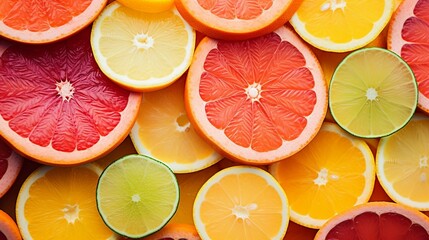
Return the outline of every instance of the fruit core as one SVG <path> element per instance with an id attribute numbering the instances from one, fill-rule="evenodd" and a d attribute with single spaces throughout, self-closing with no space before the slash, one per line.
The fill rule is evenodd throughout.
<path id="1" fill-rule="evenodd" d="M 154 43 L 154 39 L 150 36 L 146 34 L 142 33 L 135 35 L 133 42 L 136 47 L 140 49 L 145 49 L 145 50 L 150 48 L 153 47 Z"/>
<path id="2" fill-rule="evenodd" d="M 366 96 L 368 100 L 373 101 L 373 100 L 377 100 L 378 96 L 378 94 L 377 90 L 371 87 L 372 88 L 368 88 L 366 92 Z"/>
<path id="3" fill-rule="evenodd" d="M 56 83 L 56 91 L 57 91 L 59 96 L 61 97 L 63 101 L 70 101 L 73 97 L 73 95 L 75 91 L 75 89 L 70 81 L 66 80 L 61 80 L 61 81 Z"/>
<path id="4" fill-rule="evenodd" d="M 257 208 L 257 204 L 253 203 L 252 203 L 245 206 L 240 205 L 236 205 L 232 210 L 233 215 L 237 218 L 240 219 L 248 219 L 252 210 L 256 210 Z"/>
<path id="5" fill-rule="evenodd" d="M 343 12 L 346 5 L 346 1 L 344 0 L 339 0 L 341 1 L 335 0 L 328 0 L 323 4 L 321 5 L 320 10 L 323 11 L 331 10 L 332 11 L 336 11 L 337 9 L 341 9 Z"/>
<path id="6" fill-rule="evenodd" d="M 234 19 L 247 20 L 254 19 L 260 16 L 265 11 L 271 8 L 273 4 L 273 0 L 248 0 L 243 3 L 243 1 L 217 1 L 197 0 L 199 5 L 206 10 L 217 16 L 221 18 L 228 19 Z"/>
<path id="7" fill-rule="evenodd" d="M 184 113 L 182 113 L 177 117 L 176 122 L 176 129 L 180 132 L 185 132 L 189 131 L 190 127 L 191 126 L 188 118 L 186 114 Z"/>
<path id="8" fill-rule="evenodd" d="M 261 97 L 261 85 L 257 83 L 254 83 L 250 85 L 249 86 L 246 90 L 246 92 L 248 99 L 251 99 L 252 103 L 259 100 Z"/>
<path id="9" fill-rule="evenodd" d="M 141 198 L 139 194 L 133 194 L 131 198 L 132 202 L 135 202 L 136 203 L 141 201 Z"/>
<path id="10" fill-rule="evenodd" d="M 62 211 L 64 214 L 64 219 L 70 224 L 74 224 L 76 220 L 80 219 L 79 218 L 79 215 L 80 209 L 78 204 L 66 204 L 66 205 L 62 210 Z"/>
<path id="11" fill-rule="evenodd" d="M 328 169 L 324 168 L 322 168 L 318 173 L 318 174 L 317 178 L 313 180 L 314 184 L 318 185 L 319 186 L 323 186 L 327 184 L 330 178 L 332 180 L 337 180 L 340 178 L 336 175 L 334 174 L 330 174 L 329 176 L 329 172 Z"/>

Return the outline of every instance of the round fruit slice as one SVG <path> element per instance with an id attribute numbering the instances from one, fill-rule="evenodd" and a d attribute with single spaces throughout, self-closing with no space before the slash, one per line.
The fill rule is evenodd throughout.
<path id="1" fill-rule="evenodd" d="M 368 44 L 376 38 L 382 31 L 389 21 L 393 12 L 393 0 L 387 0 L 368 1 L 354 0 L 333 0 L 329 1 L 323 0 L 304 0 L 299 8 L 291 18 L 290 22 L 298 34 L 306 41 L 317 48 L 328 51 L 337 52 L 343 52 L 355 50 Z"/>
<path id="2" fill-rule="evenodd" d="M 131 9 L 115 2 L 107 6 L 95 21 L 92 28 L 91 44 L 95 59 L 103 72 L 117 83 L 126 88 L 137 91 L 148 91 L 160 89 L 169 85 L 180 77 L 189 67 L 195 47 L 196 33 L 174 8 L 156 14 L 146 13 Z"/>
<path id="3" fill-rule="evenodd" d="M 3 240 L 21 240 L 22 238 L 17 225 L 15 221 L 5 212 L 1 210 L 0 211 L 0 239 Z"/>
<path id="4" fill-rule="evenodd" d="M 138 238 L 147 236 L 159 230 L 168 223 L 176 211 L 179 203 L 179 189 L 176 177 L 169 167 L 163 163 L 159 161 L 143 155 L 132 154 L 119 159 L 112 163 L 104 170 L 99 179 L 96 192 L 97 206 L 99 213 L 107 226 L 121 235 L 132 238 Z"/>
<path id="5" fill-rule="evenodd" d="M 261 37 L 240 41 L 224 41 L 206 38 L 201 41 L 196 50 L 193 61 L 188 73 L 185 92 L 185 105 L 191 123 L 203 137 L 217 148 L 219 152 L 233 160 L 255 164 L 265 164 L 283 159 L 295 153 L 304 147 L 316 134 L 320 127 L 325 116 L 327 107 L 327 87 L 319 64 L 316 58 L 307 46 L 289 29 L 284 26 L 275 31 Z"/>
<path id="6" fill-rule="evenodd" d="M 387 239 L 391 240 L 418 239 L 424 240 L 429 239 L 428 228 L 429 230 L 429 218 L 425 215 L 417 210 L 394 203 L 386 202 L 369 202 L 355 207 L 341 213 L 328 221 L 317 233 L 314 240 L 325 240 L 334 239 L 338 240 L 361 239 Z"/>
<path id="7" fill-rule="evenodd" d="M 201 240 L 196 230 L 195 226 L 194 226 L 190 224 L 180 224 L 176 223 L 176 224 L 172 223 L 174 224 L 168 224 L 165 226 L 159 231 L 147 237 L 140 239 L 143 240 Z"/>
<path id="8" fill-rule="evenodd" d="M 177 8 L 181 14 L 194 28 L 210 37 L 218 39 L 237 40 L 242 40 L 260 36 L 271 32 L 284 25 L 298 8 L 302 0 L 254 0 L 240 1 L 238 0 L 224 1 L 189 0 L 176 0 L 175 3 Z"/>
<path id="9" fill-rule="evenodd" d="M 16 207 L 16 216 L 19 229 L 24 239 L 34 239 L 32 240 L 45 239 L 49 236 L 52 239 L 72 240 L 81 239 L 107 239 L 116 236 L 103 222 L 97 211 L 95 195 L 97 181 L 102 170 L 92 163 L 71 167 L 59 167 L 43 166 L 37 169 L 29 175 L 22 185 L 17 198 Z"/>
<path id="10" fill-rule="evenodd" d="M 429 114 L 429 80 L 427 72 L 429 71 L 428 59 L 429 53 L 429 41 L 426 36 L 429 34 L 429 20 L 427 16 L 429 9 L 429 0 L 404 0 L 395 13 L 392 18 L 388 34 L 388 48 L 401 56 L 409 65 L 415 74 L 419 89 L 419 94 L 418 107 Z"/>
<path id="11" fill-rule="evenodd" d="M 165 163 L 176 173 L 194 172 L 202 169 L 214 164 L 224 157 L 219 154 L 198 135 L 189 121 L 186 112 L 184 104 L 184 96 L 185 77 L 183 77 L 169 87 L 153 92 L 145 93 L 140 107 L 138 116 L 135 124 L 131 131 L 130 136 L 138 153 L 152 157 Z"/>
<path id="12" fill-rule="evenodd" d="M 116 85 L 100 71 L 92 55 L 90 44 L 90 29 L 87 28 L 69 39 L 54 43 L 35 46 L 0 42 L 0 134 L 13 146 L 15 150 L 28 157 L 45 164 L 64 165 L 78 164 L 94 160 L 112 150 L 126 138 L 136 119 L 142 94 L 129 92 Z"/>
<path id="13" fill-rule="evenodd" d="M 376 162 L 377 166 L 377 175 L 380 182 L 387 194 L 396 202 L 421 210 L 429 210 L 429 192 L 424 189 L 429 189 L 429 150 L 428 146 L 429 138 L 429 118 L 425 116 L 416 115 L 404 128 L 394 134 L 387 137 L 381 138 L 378 146 Z"/>
<path id="14" fill-rule="evenodd" d="M 329 89 L 329 105 L 331 113 L 336 122 L 343 128 L 350 133 L 357 136 L 367 138 L 373 138 L 382 137 L 393 133 L 404 127 L 413 115 L 417 106 L 418 93 L 417 84 L 413 73 L 407 63 L 394 53 L 388 50 L 374 47 L 357 50 L 347 56 L 338 66 L 333 75 Z"/>
<path id="15" fill-rule="evenodd" d="M 193 216 L 195 225 L 198 232 L 202 239 L 235 239 L 258 240 L 268 239 L 275 240 L 283 239 L 289 222 L 289 207 L 287 198 L 285 193 L 276 180 L 268 173 L 260 168 L 247 166 L 233 166 L 222 170 L 215 174 L 202 186 L 195 199 L 193 210 Z"/>
<path id="16" fill-rule="evenodd" d="M 169 10 L 169 9 L 173 8 L 174 4 L 174 0 L 117 0 L 118 2 L 127 7 L 144 12 L 149 13 L 160 13 L 160 12 Z"/>
<path id="17" fill-rule="evenodd" d="M 67 37 L 77 32 L 90 24 L 99 14 L 106 5 L 107 0 L 85 0 L 63 1 L 37 0 L 39 1 L 17 0 L 2 0 L 0 4 L 0 35 L 17 41 L 28 43 L 46 43 L 56 41 Z"/>
<path id="18" fill-rule="evenodd" d="M 317 135 L 304 149 L 287 159 L 275 163 L 269 166 L 269 171 L 279 182 L 288 196 L 291 214 L 291 220 L 301 225 L 318 229 L 329 219 L 339 213 L 351 207 L 368 201 L 373 190 L 375 178 L 375 166 L 373 154 L 365 141 L 349 135 L 334 123 L 325 122 Z"/>
<path id="19" fill-rule="evenodd" d="M 8 191 L 16 180 L 21 169 L 23 164 L 23 158 L 15 152 L 0 138 L 0 198 Z"/>

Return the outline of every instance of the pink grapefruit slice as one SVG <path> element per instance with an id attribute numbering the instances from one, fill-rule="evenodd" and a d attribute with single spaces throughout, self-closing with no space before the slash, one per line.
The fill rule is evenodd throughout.
<path id="1" fill-rule="evenodd" d="M 291 30 L 285 27 L 281 27 L 275 31 L 260 37 L 241 41 L 225 41 L 206 38 L 201 41 L 197 48 L 188 73 L 185 91 L 185 103 L 189 119 L 198 132 L 221 153 L 229 159 L 245 163 L 256 164 L 266 164 L 284 159 L 297 152 L 310 142 L 319 130 L 327 110 L 327 88 L 319 62 L 308 46 Z"/>
<path id="2" fill-rule="evenodd" d="M 0 139 L 0 198 L 9 190 L 17 178 L 23 164 L 23 158 L 11 149 L 4 141 Z"/>
<path id="3" fill-rule="evenodd" d="M 90 45 L 90 29 L 86 29 L 66 40 L 50 44 L 36 46 L 7 42 L 0 43 L 0 115 L 0 133 L 12 146 L 18 152 L 32 159 L 48 165 L 74 165 L 94 160 L 108 153 L 123 141 L 132 127 L 136 118 L 142 95 L 137 93 L 133 93 L 116 85 L 101 72 L 93 57 Z"/>
<path id="4" fill-rule="evenodd" d="M 21 240 L 22 238 L 18 227 L 15 221 L 5 212 L 1 210 L 0 211 L 0 240 Z"/>

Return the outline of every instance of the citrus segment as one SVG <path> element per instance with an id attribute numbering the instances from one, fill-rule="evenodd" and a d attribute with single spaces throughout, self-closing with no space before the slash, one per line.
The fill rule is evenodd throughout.
<path id="1" fill-rule="evenodd" d="M 137 119 L 131 132 L 130 136 L 138 153 L 150 156 L 165 163 L 176 173 L 181 173 L 192 172 L 200 170 L 214 164 L 223 157 L 220 155 L 197 134 L 188 119 L 184 104 L 184 98 L 185 78 L 184 76 L 170 86 L 157 91 L 145 93 L 141 103 Z"/>
<path id="2" fill-rule="evenodd" d="M 417 106 L 418 91 L 416 81 L 413 72 L 408 65 L 396 54 L 388 50 L 380 48 L 365 48 L 355 51 L 344 58 L 335 71 L 331 80 L 329 90 L 329 105 L 332 116 L 339 125 L 351 134 L 361 137 L 370 138 L 375 138 L 385 136 L 394 133 L 405 125 L 413 115 Z"/>
<path id="3" fill-rule="evenodd" d="M 195 226 L 194 226 L 190 224 L 177 224 L 172 223 L 174 224 L 168 224 L 165 226 L 159 231 L 147 237 L 140 239 L 143 240 L 201 240 L 196 230 Z"/>
<path id="4" fill-rule="evenodd" d="M 197 230 L 202 239 L 246 239 L 250 240 L 275 239 L 283 239 L 288 225 L 289 217 L 289 210 L 288 201 L 284 191 L 275 179 L 268 173 L 260 168 L 243 166 L 235 166 L 221 170 L 210 178 L 201 188 L 194 202 L 193 213 L 194 222 Z"/>
<path id="5" fill-rule="evenodd" d="M 143 155 L 132 154 L 123 157 L 110 164 L 102 173 L 98 181 L 96 193 L 97 206 L 99 213 L 107 226 L 121 235 L 132 238 L 137 238 L 144 237 L 153 233 L 165 226 L 177 210 L 179 199 L 179 188 L 174 174 L 168 166 L 159 161 Z"/>
<path id="6" fill-rule="evenodd" d="M 64 1 L 55 1 L 43 0 L 39 1 L 17 0 L 2 0 L 0 4 L 0 35 L 18 41 L 28 43 L 44 43 L 56 41 L 67 37 L 79 31 L 91 23 L 98 15 L 102 10 L 106 4 L 107 0 L 86 0 Z"/>
<path id="7" fill-rule="evenodd" d="M 174 0 L 119 0 L 117 1 L 127 7 L 144 12 L 151 13 L 159 13 L 163 11 L 166 11 L 174 7 Z"/>
<path id="8" fill-rule="evenodd" d="M 108 79 L 99 69 L 93 58 L 89 41 L 90 35 L 90 29 L 86 29 L 66 40 L 50 44 L 35 46 L 2 42 L 0 54 L 0 106 L 0 134 L 13 146 L 15 150 L 30 158 L 45 164 L 70 165 L 91 161 L 105 154 L 118 145 L 128 134 L 136 118 L 141 98 L 141 94 L 130 92 L 121 88 Z"/>
<path id="9" fill-rule="evenodd" d="M 429 41 L 426 36 L 429 31 L 429 20 L 426 13 L 429 11 L 429 1 L 425 0 L 404 0 L 397 10 L 392 18 L 388 34 L 388 48 L 401 56 L 410 66 L 414 73 L 419 86 L 419 94 L 418 107 L 429 114 L 429 80 L 427 77 L 429 70 L 429 66 L 427 62 L 429 51 L 428 45 Z"/>
<path id="10" fill-rule="evenodd" d="M 0 211 L 0 239 L 3 240 L 21 240 L 22 238 L 17 225 L 15 221 L 5 212 L 1 210 Z"/>
<path id="11" fill-rule="evenodd" d="M 370 149 L 364 141 L 348 134 L 334 123 L 325 122 L 316 137 L 303 149 L 287 159 L 269 165 L 269 171 L 279 182 L 288 196 L 291 214 L 291 220 L 301 225 L 313 228 L 319 228 L 330 218 L 351 207 L 368 201 L 373 189 L 375 178 L 375 167 L 374 158 Z"/>
<path id="12" fill-rule="evenodd" d="M 427 178 L 429 174 L 428 164 L 429 160 L 429 150 L 427 143 L 429 140 L 429 118 L 417 114 L 404 128 L 394 134 L 387 137 L 381 138 L 377 152 L 377 175 L 380 182 L 387 194 L 396 202 L 421 210 L 429 210 L 429 192 L 423 189 L 429 189 L 429 181 Z"/>
<path id="13" fill-rule="evenodd" d="M 97 211 L 95 195 L 96 185 L 101 169 L 91 164 L 87 164 L 73 167 L 58 167 L 42 166 L 31 173 L 22 185 L 16 203 L 16 216 L 19 229 L 24 239 L 44 239 L 48 236 L 53 239 L 61 239 L 65 240 L 78 239 L 103 239 L 114 238 L 115 234 L 106 227 L 99 215 Z"/>
<path id="14" fill-rule="evenodd" d="M 16 180 L 19 174 L 23 164 L 23 158 L 15 152 L 0 138 L 0 198 L 5 195 L 12 186 Z"/>
<path id="15" fill-rule="evenodd" d="M 317 59 L 306 45 L 289 29 L 284 26 L 275 31 L 261 37 L 240 41 L 224 41 L 207 38 L 203 39 L 198 46 L 188 73 L 185 92 L 185 99 L 186 109 L 191 122 L 196 129 L 225 156 L 238 161 L 256 164 L 265 164 L 283 159 L 302 149 L 314 136 L 318 130 L 326 114 L 327 102 L 327 94 L 326 85 Z"/>
<path id="16" fill-rule="evenodd" d="M 376 240 L 381 239 L 397 240 L 410 239 L 419 239 L 424 240 L 429 239 L 429 218 L 422 213 L 415 210 L 395 203 L 385 202 L 369 202 L 347 210 L 329 220 L 317 233 L 315 240 L 335 239 L 339 240 L 356 239 L 372 239 Z"/>
<path id="17" fill-rule="evenodd" d="M 355 50 L 366 45 L 376 38 L 382 31 L 389 21 L 393 12 L 393 4 L 392 0 L 363 1 L 359 0 L 333 0 L 329 1 L 323 0 L 304 0 L 298 9 L 292 17 L 290 22 L 298 34 L 306 41 L 312 45 L 323 50 L 335 52 L 343 52 Z"/>
<path id="18" fill-rule="evenodd" d="M 143 91 L 156 90 L 167 86 L 180 77 L 188 68 L 193 54 L 195 43 L 195 32 L 174 8 L 157 14 L 145 13 L 125 7 L 114 1 L 107 6 L 93 24 L 91 42 L 95 58 L 102 71 L 114 81 L 124 87 L 136 91 Z"/>

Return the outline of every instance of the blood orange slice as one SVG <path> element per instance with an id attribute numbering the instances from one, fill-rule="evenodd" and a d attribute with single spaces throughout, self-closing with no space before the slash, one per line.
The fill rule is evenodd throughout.
<path id="1" fill-rule="evenodd" d="M 260 37 L 241 41 L 223 41 L 206 38 L 201 41 L 196 50 L 193 61 L 189 70 L 185 91 L 185 103 L 190 121 L 197 130 L 223 154 L 233 160 L 255 164 L 265 164 L 283 159 L 295 153 L 301 149 L 313 138 L 320 128 L 326 113 L 327 105 L 327 87 L 318 61 L 307 45 L 294 33 L 289 28 L 281 27 L 276 31 Z"/>
<path id="2" fill-rule="evenodd" d="M 15 181 L 23 165 L 23 161 L 22 157 L 12 150 L 4 141 L 0 139 L 0 198 L 8 191 Z"/>
<path id="3" fill-rule="evenodd" d="M 108 0 L 76 0 L 72 1 L 28 0 L 2 0 L 0 3 L 0 35 L 17 41 L 29 43 L 43 43 L 52 42 L 66 37 L 82 29 L 93 21 L 99 14 L 106 4 Z"/>
<path id="4" fill-rule="evenodd" d="M 104 75 L 95 63 L 90 46 L 90 30 L 86 29 L 79 34 L 64 41 L 39 46 L 7 43 L 11 46 L 5 47 L 5 43 L 0 44 L 0 69 L 0 134 L 20 153 L 34 160 L 47 164 L 70 165 L 91 161 L 105 154 L 118 145 L 126 138 L 136 118 L 142 94 L 132 93 L 117 86 Z"/>
<path id="5" fill-rule="evenodd" d="M 404 0 L 398 8 L 392 18 L 388 33 L 388 40 L 387 44 L 388 48 L 401 56 L 408 64 L 414 72 L 418 85 L 419 92 L 418 107 L 429 114 L 429 57 L 429 40 L 427 36 L 429 33 L 429 19 L 428 15 L 429 7 L 429 0 Z"/>

